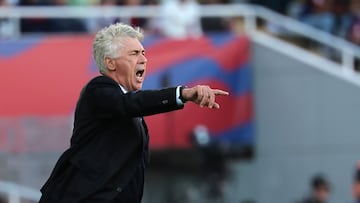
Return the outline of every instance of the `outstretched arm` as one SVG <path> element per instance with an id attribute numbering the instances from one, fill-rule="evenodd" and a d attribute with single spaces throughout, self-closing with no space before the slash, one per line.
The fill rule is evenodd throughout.
<path id="1" fill-rule="evenodd" d="M 204 85 L 197 85 L 193 87 L 186 87 L 182 89 L 181 94 L 182 98 L 186 101 L 190 101 L 193 102 L 201 107 L 205 107 L 219 109 L 220 105 L 215 101 L 217 95 L 229 95 L 229 93 L 225 91 L 217 89 L 213 89 L 208 86 Z"/>

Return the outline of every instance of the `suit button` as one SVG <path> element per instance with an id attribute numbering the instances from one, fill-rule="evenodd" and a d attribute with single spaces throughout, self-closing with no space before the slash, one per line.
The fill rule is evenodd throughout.
<path id="1" fill-rule="evenodd" d="M 120 193 L 122 190 L 122 188 L 121 187 L 117 187 L 116 190 L 116 191 Z"/>

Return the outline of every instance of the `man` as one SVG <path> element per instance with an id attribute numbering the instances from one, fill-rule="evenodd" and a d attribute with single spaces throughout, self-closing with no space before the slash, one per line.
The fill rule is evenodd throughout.
<path id="1" fill-rule="evenodd" d="M 318 175 L 314 176 L 311 182 L 312 191 L 309 197 L 304 199 L 301 203 L 324 203 L 328 202 L 328 200 L 330 192 L 330 185 L 328 181 L 321 175 Z"/>
<path id="2" fill-rule="evenodd" d="M 194 0 L 174 0 L 172 1 L 161 1 L 160 7 L 160 11 L 163 15 L 163 17 L 160 22 L 161 22 L 161 26 L 159 26 L 160 30 L 166 37 L 178 39 L 182 39 L 191 37 L 192 38 L 196 38 L 202 36 L 203 32 L 201 27 L 200 8 L 199 4 Z"/>
<path id="3" fill-rule="evenodd" d="M 58 161 L 50 177 L 41 190 L 42 194 L 40 203 L 77 203 L 81 202 L 92 203 L 98 202 L 137 203 L 141 202 L 143 193 L 144 173 L 148 157 L 148 135 L 147 128 L 142 116 L 157 114 L 183 108 L 186 101 L 191 101 L 202 107 L 218 109 L 219 105 L 215 100 L 216 95 L 228 95 L 227 92 L 200 85 L 189 88 L 181 86 L 168 88 L 160 90 L 151 90 L 141 91 L 146 72 L 146 62 L 145 51 L 141 43 L 143 36 L 140 32 L 125 24 L 117 23 L 100 30 L 95 37 L 93 44 L 93 54 L 97 65 L 102 76 L 95 77 L 83 88 L 76 107 L 73 133 L 70 148 L 64 152 Z"/>

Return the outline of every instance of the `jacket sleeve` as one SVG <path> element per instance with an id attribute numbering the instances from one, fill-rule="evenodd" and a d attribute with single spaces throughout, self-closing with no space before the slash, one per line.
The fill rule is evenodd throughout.
<path id="1" fill-rule="evenodd" d="M 99 84 L 89 85 L 84 92 L 83 98 L 87 104 L 89 112 L 93 113 L 96 117 L 103 118 L 124 118 L 145 116 L 167 112 L 183 108 L 183 105 L 178 105 L 176 101 L 176 87 L 167 88 L 159 90 L 148 90 L 131 92 L 124 94 L 118 85 L 110 83 Z"/>

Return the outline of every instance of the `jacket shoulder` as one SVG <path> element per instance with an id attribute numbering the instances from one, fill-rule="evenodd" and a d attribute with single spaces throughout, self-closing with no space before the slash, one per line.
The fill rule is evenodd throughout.
<path id="1" fill-rule="evenodd" d="M 80 93 L 80 97 L 79 101 L 80 100 L 88 93 L 88 91 L 97 87 L 106 86 L 112 86 L 117 87 L 118 85 L 114 80 L 106 76 L 100 75 L 102 76 L 97 76 L 91 79 L 82 89 Z"/>
<path id="2" fill-rule="evenodd" d="M 114 80 L 106 76 L 100 75 L 102 76 L 98 76 L 94 78 L 89 81 L 88 85 L 104 84 L 113 85 L 118 85 Z"/>

